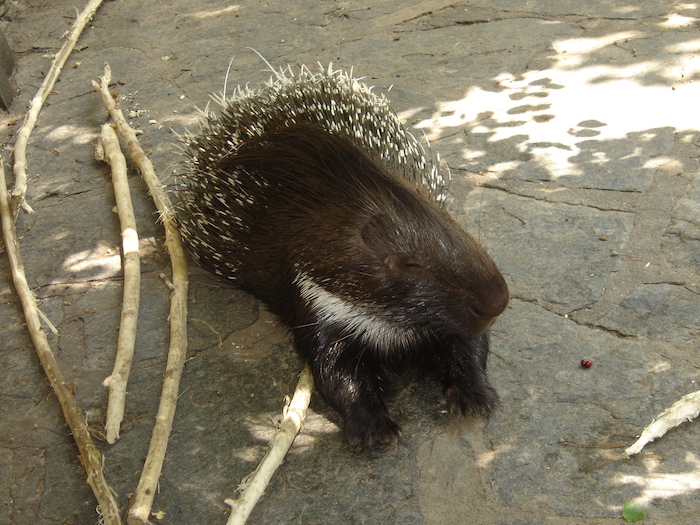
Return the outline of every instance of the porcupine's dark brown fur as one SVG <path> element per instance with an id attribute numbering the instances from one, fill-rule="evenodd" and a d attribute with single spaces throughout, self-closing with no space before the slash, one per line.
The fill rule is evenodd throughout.
<path id="1" fill-rule="evenodd" d="M 345 440 L 353 447 L 389 443 L 400 434 L 400 427 L 390 418 L 382 398 L 397 375 L 409 364 L 440 375 L 448 407 L 452 413 L 489 414 L 499 399 L 486 377 L 489 342 L 487 328 L 506 307 L 509 295 L 504 279 L 486 252 L 443 210 L 444 184 L 441 172 L 411 135 L 405 132 L 386 101 L 347 74 L 329 69 L 314 74 L 304 67 L 297 75 L 285 69 L 259 90 L 240 90 L 225 103 L 220 117 L 209 116 L 198 134 L 187 138 L 188 160 L 177 213 L 177 222 L 196 260 L 204 267 L 227 278 L 265 303 L 293 333 L 297 352 L 311 364 L 317 391 L 343 416 Z"/>

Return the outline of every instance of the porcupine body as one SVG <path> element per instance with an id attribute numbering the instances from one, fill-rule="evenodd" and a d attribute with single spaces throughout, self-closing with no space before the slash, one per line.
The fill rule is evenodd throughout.
<path id="1" fill-rule="evenodd" d="M 313 73 L 304 66 L 297 72 L 285 68 L 260 89 L 238 89 L 231 98 L 223 99 L 220 115 L 209 115 L 197 134 L 187 138 L 184 184 L 178 189 L 177 223 L 195 259 L 206 268 L 230 280 L 262 301 L 293 333 L 296 349 L 312 368 L 316 389 L 342 415 L 345 440 L 353 447 L 389 443 L 401 434 L 399 427 L 390 417 L 383 401 L 398 374 L 411 365 L 439 375 L 451 413 L 488 414 L 496 405 L 499 398 L 487 379 L 488 327 L 507 306 L 508 290 L 503 277 L 485 251 L 444 211 L 444 178 L 440 168 L 402 126 L 385 99 L 348 74 L 330 68 Z"/>

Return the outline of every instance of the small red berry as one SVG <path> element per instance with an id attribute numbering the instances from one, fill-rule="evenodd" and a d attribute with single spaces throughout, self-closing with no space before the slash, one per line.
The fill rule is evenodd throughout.
<path id="1" fill-rule="evenodd" d="M 592 366 L 592 362 L 588 360 L 584 359 L 582 359 L 580 363 L 580 365 L 584 368 L 589 368 Z"/>

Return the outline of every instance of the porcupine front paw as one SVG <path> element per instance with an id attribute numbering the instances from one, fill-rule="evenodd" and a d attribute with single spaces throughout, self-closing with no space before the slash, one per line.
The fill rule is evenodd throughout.
<path id="1" fill-rule="evenodd" d="M 449 412 L 456 415 L 458 414 L 475 416 L 478 415 L 487 416 L 496 408 L 499 402 L 499 397 L 495 390 L 490 385 L 486 384 L 481 386 L 480 390 L 471 390 L 461 389 L 455 385 L 450 385 L 445 388 L 444 393 Z"/>
<path id="2" fill-rule="evenodd" d="M 386 411 L 382 411 L 376 417 L 371 420 L 346 419 L 344 423 L 344 440 L 352 449 L 360 449 L 367 448 L 379 445 L 387 445 L 397 441 L 401 434 L 400 426 L 394 422 Z"/>

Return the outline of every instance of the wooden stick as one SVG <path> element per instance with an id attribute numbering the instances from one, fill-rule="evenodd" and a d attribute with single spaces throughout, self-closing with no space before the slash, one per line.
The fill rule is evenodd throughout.
<path id="1" fill-rule="evenodd" d="M 668 430 L 677 426 L 686 421 L 690 421 L 700 415 L 700 390 L 684 396 L 663 412 L 645 428 L 637 441 L 632 445 L 624 450 L 624 455 L 628 458 L 639 453 L 646 444 L 664 435 Z"/>
<path id="2" fill-rule="evenodd" d="M 181 238 L 172 219 L 171 204 L 151 164 L 139 144 L 134 131 L 128 124 L 121 111 L 108 89 L 111 78 L 111 68 L 105 63 L 104 73 L 99 82 L 93 82 L 93 86 L 100 94 L 104 104 L 108 110 L 125 142 L 130 154 L 147 185 L 161 216 L 165 228 L 166 244 L 170 255 L 173 272 L 170 314 L 170 345 L 160 402 L 145 464 L 137 487 L 132 495 L 127 519 L 128 525 L 140 525 L 147 524 L 166 452 L 167 443 L 172 427 L 176 406 L 180 380 L 186 357 L 187 339 L 187 292 L 188 286 L 187 265 Z"/>
<path id="3" fill-rule="evenodd" d="M 124 140 L 128 150 L 148 187 L 155 204 L 160 214 L 166 230 L 166 236 L 170 232 L 177 240 L 181 242 L 179 233 L 173 222 L 172 206 L 166 193 L 149 160 L 140 146 L 135 132 L 128 124 L 117 102 L 111 95 L 108 88 L 111 78 L 111 67 L 105 62 L 103 75 L 98 82 L 93 81 L 92 85 L 100 94 L 104 104 L 115 123 L 120 134 Z M 184 249 L 176 250 L 177 255 L 182 254 L 184 261 Z M 175 247 L 168 245 L 169 249 Z"/>
<path id="4" fill-rule="evenodd" d="M 14 158 L 13 172 L 15 180 L 15 184 L 11 194 L 11 204 L 14 217 L 20 207 L 27 213 L 33 213 L 32 209 L 26 202 L 27 183 L 26 162 L 26 149 L 29 137 L 35 125 L 39 113 L 45 101 L 48 97 L 68 57 L 74 48 L 78 39 L 84 28 L 92 19 L 103 0 L 90 0 L 86 6 L 76 19 L 71 28 L 62 47 L 55 56 L 50 69 L 32 101 L 25 121 L 17 136 L 13 154 Z"/>
<path id="5" fill-rule="evenodd" d="M 123 298 L 116 356 L 112 374 L 104 380 L 103 385 L 109 389 L 109 396 L 105 427 L 107 443 L 113 444 L 119 437 L 120 425 L 124 417 L 127 385 L 134 354 L 140 299 L 140 283 L 141 277 L 138 233 L 128 184 L 126 160 L 120 149 L 117 132 L 114 124 L 105 124 L 102 128 L 96 151 L 96 158 L 108 163 L 111 167 L 115 198 L 120 221 L 124 264 L 124 279 Z"/>
<path id="6" fill-rule="evenodd" d="M 293 398 L 284 411 L 284 418 L 272 440 L 268 450 L 256 469 L 241 483 L 242 495 L 236 500 L 226 499 L 225 503 L 232 507 L 231 513 L 227 521 L 227 525 L 244 525 L 257 502 L 264 492 L 273 474 L 282 463 L 286 454 L 304 423 L 313 387 L 313 378 L 310 368 L 307 364 L 301 374 Z"/>
<path id="7" fill-rule="evenodd" d="M 50 347 L 45 333 L 41 327 L 35 298 L 28 285 L 20 252 L 12 213 L 10 200 L 5 179 L 4 166 L 0 157 L 0 216 L 2 224 L 2 231 L 14 284 L 21 301 L 29 333 L 44 371 L 55 393 L 79 451 L 79 458 L 87 474 L 87 480 L 97 500 L 105 524 L 117 525 L 122 523 L 117 505 L 112 492 L 105 479 L 102 468 L 102 456 L 93 444 L 88 429 L 71 391 L 67 386 Z"/>

